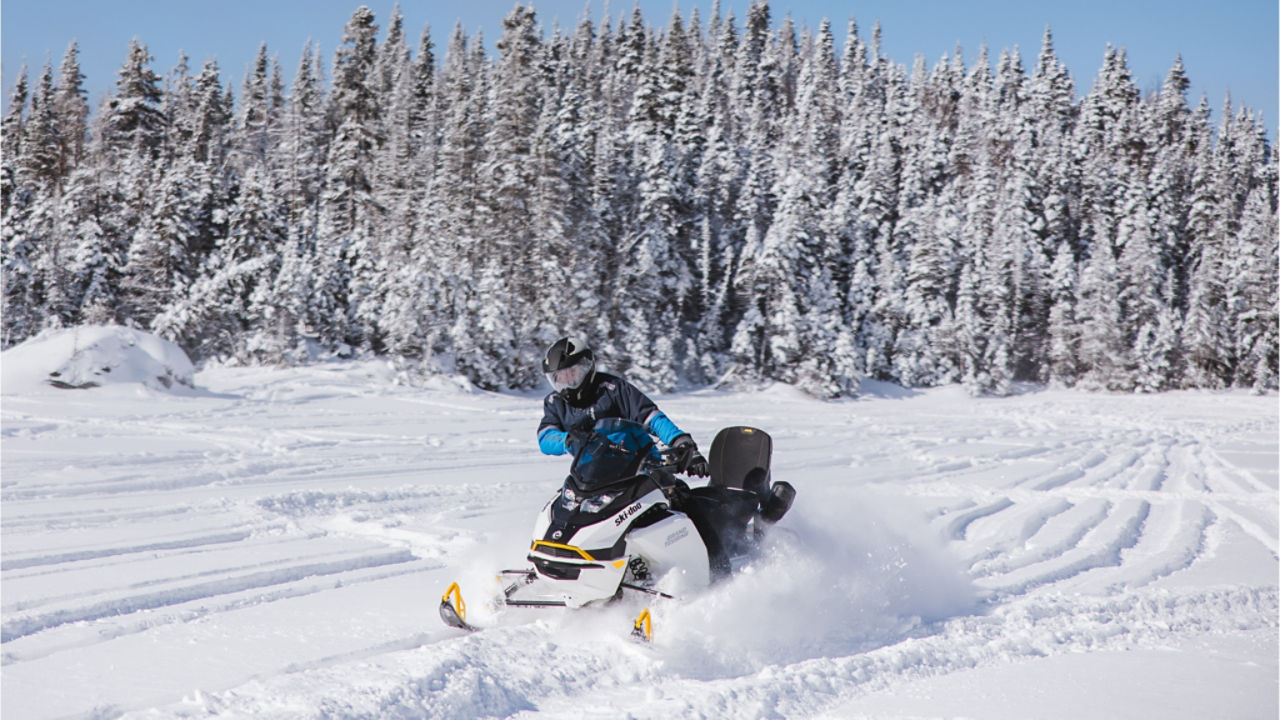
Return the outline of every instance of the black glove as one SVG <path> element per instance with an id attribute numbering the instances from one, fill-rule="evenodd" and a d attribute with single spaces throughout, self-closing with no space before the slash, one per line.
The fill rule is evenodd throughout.
<path id="1" fill-rule="evenodd" d="M 681 472 L 695 476 L 704 477 L 708 475 L 708 469 L 706 460 L 701 454 L 691 436 L 687 434 L 682 434 L 673 440 L 671 447 L 675 453 L 674 457 L 677 469 Z"/>

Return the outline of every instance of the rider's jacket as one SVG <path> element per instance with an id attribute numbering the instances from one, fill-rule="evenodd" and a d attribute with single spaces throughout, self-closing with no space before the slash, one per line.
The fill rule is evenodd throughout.
<path id="1" fill-rule="evenodd" d="M 684 433 L 659 410 L 655 403 L 636 387 L 622 378 L 608 373 L 596 372 L 590 381 L 591 385 L 583 394 L 583 402 L 571 402 L 558 392 L 549 393 L 544 400 L 544 415 L 537 432 L 540 449 L 547 455 L 558 455 L 566 453 L 565 441 L 570 431 L 590 431 L 597 420 L 608 418 L 620 418 L 639 423 L 669 446 L 675 438 Z"/>

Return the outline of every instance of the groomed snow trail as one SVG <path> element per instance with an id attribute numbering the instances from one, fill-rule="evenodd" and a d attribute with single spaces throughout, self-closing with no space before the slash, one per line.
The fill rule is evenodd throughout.
<path id="1" fill-rule="evenodd" d="M 534 514 L 557 487 L 568 463 L 539 455 L 534 440 L 541 398 L 476 392 L 444 383 L 417 389 L 398 386 L 380 363 L 352 363 L 295 370 L 216 369 L 196 375 L 197 393 L 170 395 L 131 386 L 84 391 L 4 389 L 2 506 L 3 714 L 6 718 L 114 717 L 433 718 L 510 717 L 870 717 L 979 715 L 985 717 L 1276 717 L 1278 578 L 1277 406 L 1275 396 L 1189 392 L 1140 397 L 1037 390 L 1007 399 L 972 399 L 953 387 L 917 393 L 871 383 L 860 400 L 822 404 L 783 386 L 752 393 L 699 392 L 658 398 L 665 411 L 706 446 L 724 425 L 754 424 L 775 437 L 774 476 L 794 483 L 800 495 L 759 559 L 732 581 L 680 603 L 654 604 L 656 643 L 642 648 L 626 638 L 639 604 L 564 612 L 492 612 L 483 605 L 496 568 L 521 566 Z M 441 625 L 434 606 L 452 580 L 460 581 L 483 632 L 469 636 Z"/>

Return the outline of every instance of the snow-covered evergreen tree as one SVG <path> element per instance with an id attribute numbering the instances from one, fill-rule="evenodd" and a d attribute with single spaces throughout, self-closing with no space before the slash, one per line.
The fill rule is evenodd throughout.
<path id="1" fill-rule="evenodd" d="M 1158 91 L 1142 97 L 1119 47 L 1108 47 L 1089 93 L 1080 99 L 1047 29 L 1029 74 L 1016 48 L 966 61 L 959 52 L 908 68 L 883 56 L 879 25 L 865 41 L 851 18 L 838 61 L 829 22 L 810 33 L 755 0 L 740 25 L 732 13 L 674 14 L 663 28 L 649 26 L 637 7 L 617 20 L 542 33 L 532 8 L 518 4 L 505 18 L 497 54 L 456 28 L 438 70 L 428 27 L 411 53 L 399 7 L 392 10 L 382 42 L 368 7 L 353 12 L 326 83 L 321 54 L 308 43 L 291 84 L 262 46 L 234 96 L 211 59 L 194 74 L 183 55 L 162 80 L 141 40 L 131 42 L 115 89 L 89 114 L 76 44 L 32 79 L 21 72 L 0 133 L 0 214 L 3 218 L 4 347 L 53 325 L 121 321 L 159 329 L 200 358 L 295 362 L 333 352 L 388 354 L 430 371 L 460 372 L 484 387 L 528 387 L 541 381 L 536 362 L 546 343 L 566 332 L 589 336 L 604 362 L 653 389 L 738 379 L 787 381 L 821 396 L 853 393 L 861 375 L 917 386 L 962 381 L 974 392 L 1003 394 L 1021 380 L 1115 390 L 1245 386 L 1263 390 L 1277 386 L 1276 160 L 1258 114 L 1228 102 L 1214 125 L 1207 102 L 1187 105 L 1188 71 L 1177 57 Z"/>
<path id="2" fill-rule="evenodd" d="M 1113 242 L 1106 230 L 1098 227 L 1107 221 L 1101 216 L 1095 218 L 1090 234 L 1095 240 L 1080 279 L 1076 309 L 1080 329 L 1079 358 L 1082 376 L 1079 385 L 1089 389 L 1124 390 L 1133 388 L 1124 367 L 1125 357 L 1123 322 L 1120 310 L 1120 280 Z"/>
<path id="3" fill-rule="evenodd" d="M 332 91 L 330 95 L 336 128 L 328 150 L 317 235 L 314 291 L 317 302 L 313 305 L 318 325 L 311 328 L 323 345 L 341 352 L 352 346 L 370 346 L 378 341 L 378 302 L 374 293 L 375 281 L 374 271 L 379 267 L 379 228 L 383 209 L 377 202 L 374 187 L 375 157 L 384 140 L 383 109 L 377 65 L 377 27 L 373 13 L 363 5 L 351 15 L 334 59 Z"/>
<path id="4" fill-rule="evenodd" d="M 108 148 L 118 154 L 131 153 L 142 153 L 141 158 L 149 157 L 158 147 L 166 121 L 160 106 L 162 95 L 159 76 L 149 67 L 153 59 L 145 46 L 135 39 L 130 42 L 128 56 L 118 73 L 117 92 L 108 102 L 104 112 L 103 139 Z"/>

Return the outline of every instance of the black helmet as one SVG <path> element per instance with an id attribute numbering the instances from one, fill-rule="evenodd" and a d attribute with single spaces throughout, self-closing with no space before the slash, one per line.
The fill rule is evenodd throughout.
<path id="1" fill-rule="evenodd" d="M 548 348 L 542 364 L 542 370 L 555 391 L 572 399 L 577 399 L 585 388 L 589 386 L 591 378 L 594 373 L 594 353 L 582 340 L 566 337 L 555 342 Z"/>

